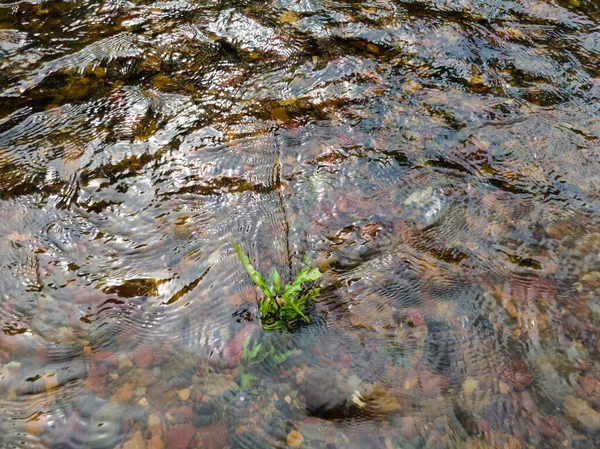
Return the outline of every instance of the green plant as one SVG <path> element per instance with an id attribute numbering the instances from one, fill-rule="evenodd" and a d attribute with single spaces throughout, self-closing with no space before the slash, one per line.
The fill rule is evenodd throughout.
<path id="1" fill-rule="evenodd" d="M 279 365 L 284 362 L 290 357 L 298 355 L 302 352 L 296 349 L 287 350 L 276 354 L 275 347 L 270 339 L 266 338 L 260 343 L 254 342 L 250 348 L 251 336 L 249 335 L 244 341 L 244 350 L 242 355 L 243 363 L 241 361 L 238 368 L 240 387 L 243 389 L 249 389 L 259 378 L 247 371 L 253 365 L 258 365 L 263 363 Z"/>
<path id="2" fill-rule="evenodd" d="M 236 243 L 232 241 L 233 246 L 244 268 L 264 296 L 259 302 L 259 316 L 264 329 L 269 330 L 279 328 L 288 322 L 300 316 L 310 323 L 310 321 L 303 311 L 308 301 L 317 297 L 320 292 L 319 288 L 304 289 L 303 284 L 309 282 L 317 280 L 321 277 L 321 272 L 316 268 L 311 268 L 309 261 L 305 256 L 302 269 L 296 275 L 292 282 L 282 286 L 280 276 L 275 267 L 272 268 L 267 280 L 253 267 L 248 257 Z"/>

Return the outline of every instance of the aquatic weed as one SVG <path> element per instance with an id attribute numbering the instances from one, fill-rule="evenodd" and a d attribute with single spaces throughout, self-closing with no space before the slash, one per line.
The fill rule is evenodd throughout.
<path id="1" fill-rule="evenodd" d="M 280 276 L 276 268 L 272 267 L 267 281 L 252 265 L 249 258 L 236 243 L 232 241 L 233 246 L 245 270 L 264 295 L 259 301 L 259 317 L 264 330 L 271 330 L 279 328 L 285 324 L 299 317 L 304 318 L 307 322 L 311 322 L 303 311 L 308 301 L 316 298 L 320 292 L 320 288 L 311 288 L 306 291 L 303 284 L 317 280 L 322 275 L 318 268 L 311 268 L 309 259 L 305 257 L 303 261 L 303 267 L 296 275 L 293 281 L 282 287 Z"/>

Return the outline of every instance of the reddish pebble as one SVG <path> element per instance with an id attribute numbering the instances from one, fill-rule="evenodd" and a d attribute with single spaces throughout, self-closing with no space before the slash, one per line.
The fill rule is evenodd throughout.
<path id="1" fill-rule="evenodd" d="M 354 363 L 354 359 L 352 355 L 349 353 L 345 353 L 340 359 L 336 367 L 339 370 Z"/>
<path id="2" fill-rule="evenodd" d="M 152 347 L 146 344 L 138 345 L 134 350 L 132 355 L 135 363 L 138 367 L 142 368 L 146 368 L 151 365 L 153 360 Z"/>
<path id="3" fill-rule="evenodd" d="M 184 424 L 177 424 L 170 428 L 167 434 L 166 440 L 167 442 L 166 447 L 170 449 L 187 449 L 190 443 L 196 432 L 196 428 L 190 423 L 186 423 Z"/>
<path id="4" fill-rule="evenodd" d="M 221 421 L 200 428 L 199 431 L 203 444 L 203 448 L 208 449 L 222 449 L 227 443 L 227 430 L 225 424 Z"/>
<path id="5" fill-rule="evenodd" d="M 193 409 L 193 404 L 191 403 L 184 408 L 183 413 L 184 416 L 187 420 L 191 420 L 192 419 Z"/>
<path id="6" fill-rule="evenodd" d="M 557 420 L 555 416 L 550 415 L 542 417 L 540 429 L 541 433 L 547 436 L 552 437 L 556 436 L 561 431 L 561 427 Z"/>
<path id="7" fill-rule="evenodd" d="M 424 319 L 420 311 L 416 308 L 407 308 L 402 311 L 402 316 L 407 320 L 414 326 L 423 326 L 426 324 Z"/>
<path id="8" fill-rule="evenodd" d="M 589 395 L 591 395 L 594 391 L 596 387 L 597 384 L 596 377 L 589 373 L 584 376 L 583 382 L 582 380 L 581 386 L 585 392 Z"/>
<path id="9" fill-rule="evenodd" d="M 105 363 L 109 367 L 113 367 L 118 365 L 118 356 L 112 352 L 106 351 L 99 351 L 91 355 L 91 361 L 95 363 Z"/>
<path id="10" fill-rule="evenodd" d="M 510 363 L 504 366 L 501 371 L 501 376 L 511 384 L 516 390 L 520 391 L 528 387 L 533 381 L 533 375 L 529 371 L 527 367 L 523 361 L 519 361 Z"/>
<path id="11" fill-rule="evenodd" d="M 422 371 L 419 377 L 419 381 L 423 395 L 431 397 L 436 396 L 442 393 L 448 387 L 450 383 L 448 378 L 444 376 L 433 373 L 429 371 Z"/>

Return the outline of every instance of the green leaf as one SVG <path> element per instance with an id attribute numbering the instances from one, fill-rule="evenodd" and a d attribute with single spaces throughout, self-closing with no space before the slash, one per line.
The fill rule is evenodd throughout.
<path id="1" fill-rule="evenodd" d="M 297 304 L 295 304 L 294 300 L 290 298 L 286 298 L 285 296 L 281 298 L 286 304 L 287 305 L 291 306 L 294 310 L 308 322 L 310 323 L 310 322 L 309 318 L 305 315 Z"/>
<path id="2" fill-rule="evenodd" d="M 288 358 L 301 354 L 301 351 L 296 349 L 292 349 L 284 352 L 283 353 L 274 355 L 273 358 L 274 363 L 278 365 L 286 361 Z"/>
<path id="3" fill-rule="evenodd" d="M 244 350 L 242 356 L 244 360 L 248 360 L 248 359 L 250 355 L 248 349 L 249 344 L 251 336 L 252 335 L 248 335 L 244 341 L 243 346 Z"/>
<path id="4" fill-rule="evenodd" d="M 263 277 L 252 265 L 249 258 L 233 240 L 231 242 L 244 268 L 248 274 L 263 293 L 266 296 L 270 298 L 274 298 L 274 296 L 268 287 Z"/>
<path id="5" fill-rule="evenodd" d="M 310 269 L 309 267 L 305 267 L 296 275 L 294 283 L 300 282 L 299 283 L 314 281 L 320 278 L 322 275 L 318 268 L 314 268 Z"/>
<path id="6" fill-rule="evenodd" d="M 281 321 L 277 321 L 272 324 L 263 324 L 263 328 L 266 330 L 274 330 L 282 327 L 283 323 Z"/>
<path id="7" fill-rule="evenodd" d="M 247 389 L 252 386 L 252 385 L 257 378 L 253 375 L 245 373 L 240 376 L 240 388 L 245 389 Z"/>
<path id="8" fill-rule="evenodd" d="M 281 283 L 280 276 L 276 268 L 272 267 L 270 272 L 269 281 L 271 281 L 274 287 L 275 293 L 277 294 L 281 293 Z"/>

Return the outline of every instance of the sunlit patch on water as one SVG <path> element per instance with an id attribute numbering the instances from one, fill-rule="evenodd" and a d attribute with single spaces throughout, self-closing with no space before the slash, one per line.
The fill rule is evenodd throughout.
<path id="1" fill-rule="evenodd" d="M 592 448 L 600 445 L 599 330 L 600 171 L 597 144 L 600 137 L 599 8 L 593 1 L 352 2 L 301 1 L 137 2 L 0 1 L 0 390 L 0 446 L 61 449 L 260 448 Z M 258 319 L 259 294 L 232 249 L 231 240 L 238 242 L 263 274 L 276 266 L 284 283 L 293 279 L 305 254 L 322 273 L 320 297 L 305 309 L 310 321 L 296 320 L 280 331 L 264 332 Z"/>

